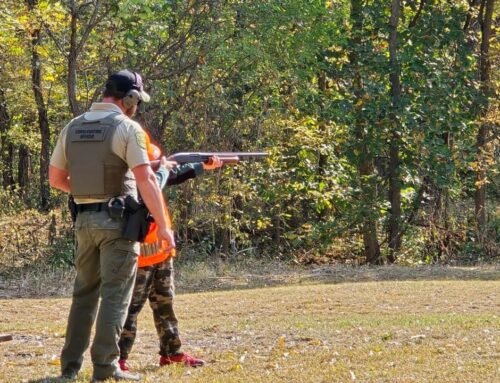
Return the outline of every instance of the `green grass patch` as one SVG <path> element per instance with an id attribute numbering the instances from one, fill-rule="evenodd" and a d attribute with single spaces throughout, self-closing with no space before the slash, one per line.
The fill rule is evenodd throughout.
<path id="1" fill-rule="evenodd" d="M 496 280 L 479 280 L 427 281 L 399 281 L 332 283 L 304 282 L 277 287 L 179 294 L 176 305 L 185 350 L 207 360 L 207 367 L 190 370 L 181 366 L 158 367 L 157 340 L 150 310 L 146 308 L 139 318 L 139 335 L 130 362 L 135 371 L 143 375 L 145 382 L 415 382 L 495 382 L 500 375 L 499 364 L 500 324 L 498 298 L 500 294 L 500 282 Z M 0 333 L 11 333 L 15 340 L 1 344 L 0 351 L 0 382 L 56 382 L 59 371 L 58 358 L 64 340 L 63 336 L 70 299 L 16 299 L 0 300 Z M 91 375 L 91 364 L 87 353 L 82 372 L 76 382 L 87 382 Z"/>

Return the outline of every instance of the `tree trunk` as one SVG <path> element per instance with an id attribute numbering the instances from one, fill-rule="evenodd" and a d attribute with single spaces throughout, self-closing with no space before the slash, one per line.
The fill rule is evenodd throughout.
<path id="1" fill-rule="evenodd" d="M 400 125 L 398 121 L 398 116 L 400 112 L 401 93 L 400 74 L 400 68 L 397 56 L 397 49 L 398 27 L 400 15 L 400 0 L 392 0 L 389 41 L 390 65 L 391 69 L 390 76 L 392 109 L 389 115 L 392 127 L 389 158 L 389 201 L 391 206 L 389 220 L 388 233 L 389 237 L 388 242 L 389 251 L 388 260 L 390 263 L 394 263 L 401 245 L 401 191 L 400 168 L 400 157 L 399 152 L 401 143 L 400 134 Z"/>
<path id="2" fill-rule="evenodd" d="M 375 186 L 370 179 L 374 171 L 373 157 L 367 147 L 365 134 L 363 129 L 366 122 L 361 116 L 362 112 L 360 106 L 363 102 L 363 96 L 364 92 L 362 79 L 359 70 L 359 56 L 356 49 L 361 45 L 361 36 L 363 20 L 362 7 L 362 0 L 351 0 L 351 11 L 350 16 L 352 24 L 349 59 L 354 73 L 353 86 L 353 90 L 355 97 L 354 103 L 358 109 L 356 113 L 356 129 L 355 134 L 357 142 L 359 155 L 357 166 L 358 171 L 361 181 L 364 194 L 367 198 L 365 204 L 369 205 L 371 201 L 376 200 L 377 191 Z M 362 231 L 364 246 L 364 255 L 368 263 L 375 264 L 380 262 L 380 249 L 377 236 L 377 220 L 369 213 L 364 218 L 362 224 Z"/>
<path id="3" fill-rule="evenodd" d="M 377 220 L 369 214 L 363 218 L 364 220 L 362 230 L 364 246 L 364 255 L 368 263 L 373 264 L 381 264 L 380 251 L 380 247 L 377 236 Z M 362 180 L 367 178 L 374 173 L 373 161 L 363 159 L 357 168 Z M 376 197 L 376 188 L 372 185 L 372 181 L 368 181 L 363 187 L 367 197 L 371 196 Z M 369 203 L 367 199 L 365 203 Z"/>
<path id="4" fill-rule="evenodd" d="M 6 189 L 14 185 L 13 170 L 13 146 L 8 137 L 8 132 L 10 128 L 10 117 L 8 113 L 4 91 L 0 87 L 0 137 L 2 168 L 2 186 Z"/>
<path id="5" fill-rule="evenodd" d="M 101 19 L 99 12 L 102 4 L 101 0 L 97 0 L 87 4 L 88 5 L 93 4 L 94 8 L 87 24 L 81 26 L 81 33 L 80 40 L 78 40 L 78 22 L 81 17 L 81 6 L 79 6 L 75 0 L 70 0 L 69 5 L 71 18 L 70 27 L 71 31 L 69 40 L 70 44 L 67 59 L 68 70 L 67 77 L 67 89 L 69 102 L 71 113 L 75 116 L 80 115 L 83 111 L 81 106 L 77 99 L 77 80 L 78 58 L 85 46 L 91 32 Z M 101 15 L 106 13 L 105 9 Z"/>
<path id="6" fill-rule="evenodd" d="M 326 168 L 328 161 L 328 156 L 320 151 L 318 158 L 318 175 L 320 179 L 325 175 Z M 327 86 L 326 73 L 322 70 L 318 75 L 318 89 L 323 98 L 327 91 Z M 319 126 L 320 132 L 325 138 L 325 143 L 327 140 L 326 123 L 321 115 L 320 117 Z M 324 109 L 324 102 L 321 102 L 321 111 L 325 110 Z"/>
<path id="7" fill-rule="evenodd" d="M 49 203 L 49 192 L 48 177 L 49 157 L 50 135 L 49 125 L 46 106 L 44 101 L 41 82 L 41 62 L 38 50 L 38 46 L 41 41 L 41 34 L 40 29 L 34 29 L 31 33 L 31 54 L 32 52 L 31 62 L 32 88 L 37 107 L 39 129 L 41 137 L 40 167 L 39 171 L 40 181 L 40 206 L 41 210 L 47 210 Z M 28 0 L 28 6 L 31 12 L 37 4 L 37 0 Z"/>
<path id="8" fill-rule="evenodd" d="M 29 202 L 28 201 L 29 194 L 27 188 L 29 182 L 31 170 L 31 153 L 26 145 L 22 144 L 19 148 L 18 155 L 19 160 L 18 165 L 18 178 L 17 182 L 19 186 L 21 196 L 25 202 Z"/>
<path id="9" fill-rule="evenodd" d="M 318 150 L 318 160 L 317 175 L 316 175 L 318 183 L 319 184 L 323 182 L 327 183 L 327 180 L 325 179 L 326 169 L 329 161 L 328 154 L 324 153 L 320 147 Z M 325 143 L 329 141 L 329 136 L 326 122 L 323 116 L 323 112 L 325 108 L 324 103 L 322 99 L 320 108 L 319 127 L 319 131 L 324 140 Z M 322 97 L 326 97 L 326 93 L 328 88 L 327 83 L 327 77 L 325 72 L 321 71 L 318 75 L 318 89 Z M 326 207 L 317 213 L 318 219 L 322 220 L 327 217 L 330 209 Z"/>
<path id="10" fill-rule="evenodd" d="M 37 106 L 39 128 L 41 139 L 40 164 L 39 174 L 40 178 L 40 209 L 45 210 L 48 208 L 49 200 L 48 170 L 50 157 L 49 158 L 50 135 L 49 124 L 47 114 L 47 110 L 44 102 L 41 83 L 41 65 L 39 55 L 37 51 L 37 46 L 40 41 L 40 32 L 38 31 L 33 34 L 32 43 L 32 87 Z"/>
<path id="11" fill-rule="evenodd" d="M 70 45 L 68 57 L 68 63 L 67 86 L 68 97 L 71 113 L 76 116 L 81 114 L 81 109 L 77 100 L 76 89 L 77 67 L 78 50 L 77 39 L 77 30 L 78 16 L 74 0 L 70 0 L 70 10 L 71 18 L 70 27 L 71 31 L 70 38 Z"/>
<path id="12" fill-rule="evenodd" d="M 480 243 L 484 240 L 487 220 L 486 209 L 486 199 L 487 165 L 486 161 L 488 152 L 487 143 L 487 138 L 490 130 L 489 123 L 485 121 L 485 117 L 489 109 L 489 99 L 493 92 L 490 75 L 491 69 L 491 59 L 489 55 L 490 42 L 492 27 L 492 18 L 495 0 L 484 0 L 484 17 L 482 18 L 481 29 L 482 35 L 480 57 L 480 79 L 482 92 L 485 100 L 480 114 L 481 120 L 481 124 L 476 138 L 477 160 L 477 169 L 475 187 L 475 216 L 479 239 Z"/>

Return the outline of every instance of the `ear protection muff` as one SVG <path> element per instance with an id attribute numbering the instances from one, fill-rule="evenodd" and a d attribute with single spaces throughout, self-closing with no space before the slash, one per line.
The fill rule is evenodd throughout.
<path id="1" fill-rule="evenodd" d="M 129 109 L 137 105 L 138 105 L 141 100 L 140 97 L 140 93 L 136 90 L 134 89 L 130 89 L 122 99 L 124 107 L 127 109 Z"/>

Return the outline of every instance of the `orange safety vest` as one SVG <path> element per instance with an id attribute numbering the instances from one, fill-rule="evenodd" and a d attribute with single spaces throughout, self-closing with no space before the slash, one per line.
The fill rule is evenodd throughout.
<path id="1" fill-rule="evenodd" d="M 153 265 L 175 256 L 175 249 L 172 249 L 166 252 L 161 240 L 160 242 L 158 239 L 157 232 L 157 225 L 154 221 L 150 226 L 149 231 L 143 243 L 141 243 L 140 250 L 140 254 L 138 258 L 138 267 L 144 267 Z M 151 144 L 150 137 L 146 133 L 146 146 L 149 159 L 154 160 L 158 159 L 161 155 L 158 148 Z M 165 216 L 167 223 L 169 230 L 172 226 L 171 218 L 170 217 L 166 200 L 164 200 L 165 204 Z"/>

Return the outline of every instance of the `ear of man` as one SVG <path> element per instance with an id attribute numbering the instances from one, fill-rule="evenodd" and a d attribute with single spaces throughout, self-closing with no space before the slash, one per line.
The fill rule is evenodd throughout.
<path id="1" fill-rule="evenodd" d="M 130 109 L 138 105 L 141 100 L 140 95 L 140 94 L 137 90 L 133 89 L 130 89 L 125 95 L 122 99 L 123 104 L 125 108 L 126 109 Z"/>

